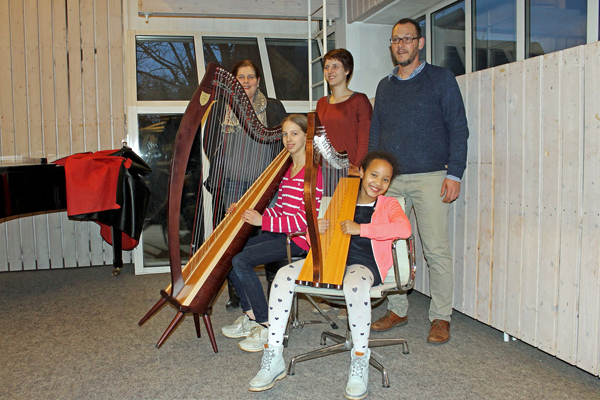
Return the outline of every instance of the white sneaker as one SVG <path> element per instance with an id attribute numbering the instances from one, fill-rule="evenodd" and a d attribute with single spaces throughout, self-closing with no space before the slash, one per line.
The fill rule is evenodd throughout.
<path id="1" fill-rule="evenodd" d="M 255 321 L 251 321 L 248 316 L 244 314 L 235 321 L 232 325 L 224 326 L 221 330 L 224 336 L 231 338 L 237 338 L 246 337 L 250 334 L 251 330 L 259 324 Z"/>
<path id="2" fill-rule="evenodd" d="M 264 327 L 263 325 L 257 324 L 257 326 L 253 327 L 250 333 L 245 340 L 238 343 L 238 347 L 243 350 L 249 352 L 258 352 L 263 350 L 265 345 L 268 340 L 268 328 Z"/>
<path id="3" fill-rule="evenodd" d="M 370 349 L 367 349 L 367 351 L 364 355 L 360 357 L 356 355 L 354 350 L 351 351 L 351 363 L 348 383 L 345 392 L 345 396 L 347 399 L 356 400 L 362 399 L 366 397 L 368 393 L 368 382 Z"/>
<path id="4" fill-rule="evenodd" d="M 283 346 L 272 346 L 265 344 L 263 348 L 264 352 L 261 364 L 261 368 L 257 375 L 250 381 L 249 390 L 254 392 L 263 391 L 272 388 L 277 380 L 283 379 L 287 375 L 283 355 Z"/>

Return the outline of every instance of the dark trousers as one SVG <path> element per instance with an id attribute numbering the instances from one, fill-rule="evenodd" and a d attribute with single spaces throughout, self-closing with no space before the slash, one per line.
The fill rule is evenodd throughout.
<path id="1" fill-rule="evenodd" d="M 233 268 L 229 276 L 240 298 L 240 303 L 244 312 L 252 310 L 258 323 L 264 323 L 268 321 L 268 307 L 263 288 L 254 268 L 259 265 L 276 261 L 286 258 L 286 241 L 287 235 L 282 233 L 262 232 L 260 235 L 250 238 L 243 250 L 232 259 L 232 264 Z M 291 248 L 292 256 L 297 257 L 305 255 L 307 253 L 292 241 Z"/>

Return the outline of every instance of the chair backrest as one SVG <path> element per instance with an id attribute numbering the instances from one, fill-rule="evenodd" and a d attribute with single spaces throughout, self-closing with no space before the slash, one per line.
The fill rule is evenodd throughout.
<path id="1" fill-rule="evenodd" d="M 392 246 L 392 250 L 394 253 L 394 261 L 396 265 L 388 271 L 388 273 L 382 285 L 388 286 L 393 285 L 400 288 L 405 291 L 411 289 L 414 285 L 414 280 L 416 269 L 416 263 L 414 243 L 414 239 L 412 236 L 407 239 L 395 239 Z M 406 214 L 405 206 L 406 204 L 404 197 L 400 196 L 396 198 Z M 396 280 L 396 268 L 400 279 Z"/>

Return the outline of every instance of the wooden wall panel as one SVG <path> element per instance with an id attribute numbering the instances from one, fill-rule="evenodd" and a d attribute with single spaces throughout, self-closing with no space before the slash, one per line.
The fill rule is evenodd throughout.
<path id="1" fill-rule="evenodd" d="M 94 4 L 95 6 L 95 29 L 96 76 L 97 84 L 97 111 L 98 147 L 104 149 L 113 147 L 112 142 L 111 117 L 110 114 L 110 66 L 109 51 L 108 47 L 109 43 L 109 27 L 108 0 L 96 0 Z"/>
<path id="2" fill-rule="evenodd" d="M 74 153 L 119 147 L 125 135 L 125 126 L 123 58 L 123 13 L 121 0 L 54 0 L 50 1 L 24 0 L 12 0 L 0 3 L 0 78 L 4 84 L 0 88 L 0 164 L 11 163 L 23 157 L 46 157 L 51 161 Z M 112 263 L 112 248 L 104 244 L 95 224 L 69 221 L 65 213 L 51 213 L 4 221 L 0 225 L 0 271 L 73 267 Z M 126 262 L 132 260 L 129 253 L 124 256 Z"/>
<path id="3" fill-rule="evenodd" d="M 0 81 L 4 83 L 0 88 L 0 157 L 3 159 L 15 156 L 15 151 L 14 142 L 15 138 L 14 119 L 14 110 L 12 84 L 12 52 L 10 22 L 10 11 L 9 2 L 0 2 Z"/>
<path id="4" fill-rule="evenodd" d="M 560 85 L 561 111 L 560 117 L 561 125 L 561 183 L 559 216 L 561 223 L 560 228 L 560 244 L 558 313 L 557 326 L 562 327 L 558 332 L 558 349 L 563 360 L 574 363 L 576 358 L 577 312 L 577 293 L 579 289 L 580 223 L 581 211 L 580 206 L 582 190 L 582 162 L 581 157 L 583 141 L 582 101 L 583 87 L 583 81 L 581 47 L 576 47 L 563 51 Z"/>
<path id="5" fill-rule="evenodd" d="M 509 197 L 508 186 L 508 159 L 509 155 L 508 144 L 508 118 L 509 114 L 508 85 L 509 65 L 495 68 L 494 81 L 494 88 L 492 92 L 494 108 L 494 159 L 493 163 L 494 175 L 494 220 L 492 274 L 492 327 L 505 331 L 507 278 L 508 236 L 508 201 Z M 470 132 L 470 135 L 476 135 L 478 132 Z"/>
<path id="6" fill-rule="evenodd" d="M 456 290 L 454 304 L 456 309 L 598 376 L 600 357 L 600 216 L 597 205 L 600 192 L 597 173 L 600 165 L 600 44 L 595 43 L 467 75 L 457 79 L 465 100 L 470 129 L 468 166 L 463 183 L 467 199 L 455 202 L 451 216 Z M 472 286 L 475 279 L 477 296 L 473 309 Z M 476 243 L 477 253 L 470 253 L 471 244 Z"/>
<path id="7" fill-rule="evenodd" d="M 514 336 L 520 337 L 521 282 L 523 238 L 523 192 L 524 188 L 523 175 L 523 168 L 524 156 L 523 152 L 524 88 L 524 62 L 511 63 L 508 79 L 509 109 L 510 117 L 508 123 L 508 196 L 508 248 L 507 271 L 507 286 L 506 309 L 507 316 L 506 321 L 506 332 Z"/>
<path id="8" fill-rule="evenodd" d="M 600 199 L 600 181 L 598 172 L 600 168 L 600 99 L 598 95 L 600 86 L 600 44 L 599 42 L 585 46 L 583 53 L 585 57 L 583 115 L 584 129 L 583 158 L 583 184 L 581 234 L 581 259 L 580 282 L 578 302 L 577 356 L 576 360 L 579 367 L 596 375 L 599 375 L 600 345 L 600 261 L 600 213 L 598 209 L 598 199 Z"/>
<path id="9" fill-rule="evenodd" d="M 39 67 L 41 100 L 42 120 L 40 133 L 43 145 L 41 150 L 43 157 L 53 160 L 57 158 L 56 117 L 54 75 L 53 34 L 53 17 L 51 1 L 38 2 L 39 40 L 39 50 L 40 60 Z M 37 269 L 46 269 L 51 267 L 52 261 L 62 257 L 61 233 L 58 215 L 54 213 L 49 215 L 42 215 L 35 217 L 36 247 Z"/>
<path id="10" fill-rule="evenodd" d="M 464 287 L 463 296 L 463 312 L 469 315 L 475 315 L 477 294 L 478 264 L 479 213 L 480 194 L 479 189 L 480 168 L 479 151 L 479 137 L 474 135 L 469 143 L 467 158 L 467 167 L 464 177 L 464 182 L 460 190 L 464 192 L 465 210 L 465 241 L 464 274 L 463 283 Z M 469 129 L 478 132 L 480 128 L 480 96 L 475 93 L 481 93 L 480 82 L 481 71 L 467 75 L 467 94 L 465 100 Z"/>
<path id="11" fill-rule="evenodd" d="M 480 112 L 479 119 L 479 177 L 480 196 L 479 207 L 479 233 L 477 239 L 477 273 L 476 308 L 474 313 L 477 319 L 488 324 L 491 324 L 491 300 L 493 237 L 494 230 L 493 219 L 494 183 L 493 168 L 494 144 L 493 140 L 494 118 L 493 96 L 481 96 L 479 107 Z M 494 68 L 481 71 L 479 87 L 480 93 L 493 93 L 494 77 Z"/>
<path id="12" fill-rule="evenodd" d="M 56 101 L 56 127 L 57 145 L 56 158 L 61 158 L 74 153 L 71 142 L 71 126 L 69 104 L 69 70 L 67 42 L 67 27 L 66 0 L 52 0 L 52 6 L 53 28 L 52 27 L 53 41 L 54 63 L 55 97 Z"/>
<path id="13" fill-rule="evenodd" d="M 556 343 L 558 307 L 558 284 L 560 233 L 560 223 L 558 211 L 560 207 L 560 176 L 560 135 L 559 126 L 560 96 L 556 83 L 560 82 L 559 53 L 553 53 L 543 57 L 543 64 L 541 74 L 541 126 L 541 143 L 542 155 L 541 166 L 542 170 L 540 200 L 541 207 L 540 222 L 540 248 L 539 271 L 540 276 L 545 276 L 544 280 L 538 280 L 538 346 L 551 354 L 556 354 Z"/>
<path id="14" fill-rule="evenodd" d="M 122 10 L 121 0 L 109 0 L 108 6 L 109 18 L 109 47 L 110 69 L 111 129 L 111 137 L 113 149 L 121 147 L 121 141 L 126 137 L 125 124 L 125 93 L 124 66 L 124 55 L 123 57 L 124 40 Z"/>
<path id="15" fill-rule="evenodd" d="M 521 339 L 535 346 L 537 330 L 537 284 L 539 257 L 539 241 L 540 215 L 539 210 L 540 158 L 540 67 L 542 58 L 537 57 L 524 62 L 524 93 L 523 162 L 523 182 L 524 186 L 522 211 L 523 215 L 523 241 L 521 287 L 528 287 L 527 291 L 522 291 L 521 298 L 520 318 L 521 324 Z"/>

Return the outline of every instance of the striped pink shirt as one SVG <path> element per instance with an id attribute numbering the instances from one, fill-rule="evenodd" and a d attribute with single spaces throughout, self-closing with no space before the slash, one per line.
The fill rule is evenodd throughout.
<path id="1" fill-rule="evenodd" d="M 291 178 L 291 165 L 283 178 L 279 187 L 276 205 L 272 208 L 268 208 L 264 213 L 262 219 L 262 230 L 278 233 L 284 233 L 305 232 L 307 227 L 305 205 L 303 196 L 304 188 L 304 178 L 305 170 L 303 167 L 293 178 Z M 323 191 L 322 173 L 319 168 L 316 191 L 317 209 L 317 213 L 320 205 Z M 303 249 L 307 251 L 310 247 L 304 234 L 293 238 L 293 242 Z"/>

